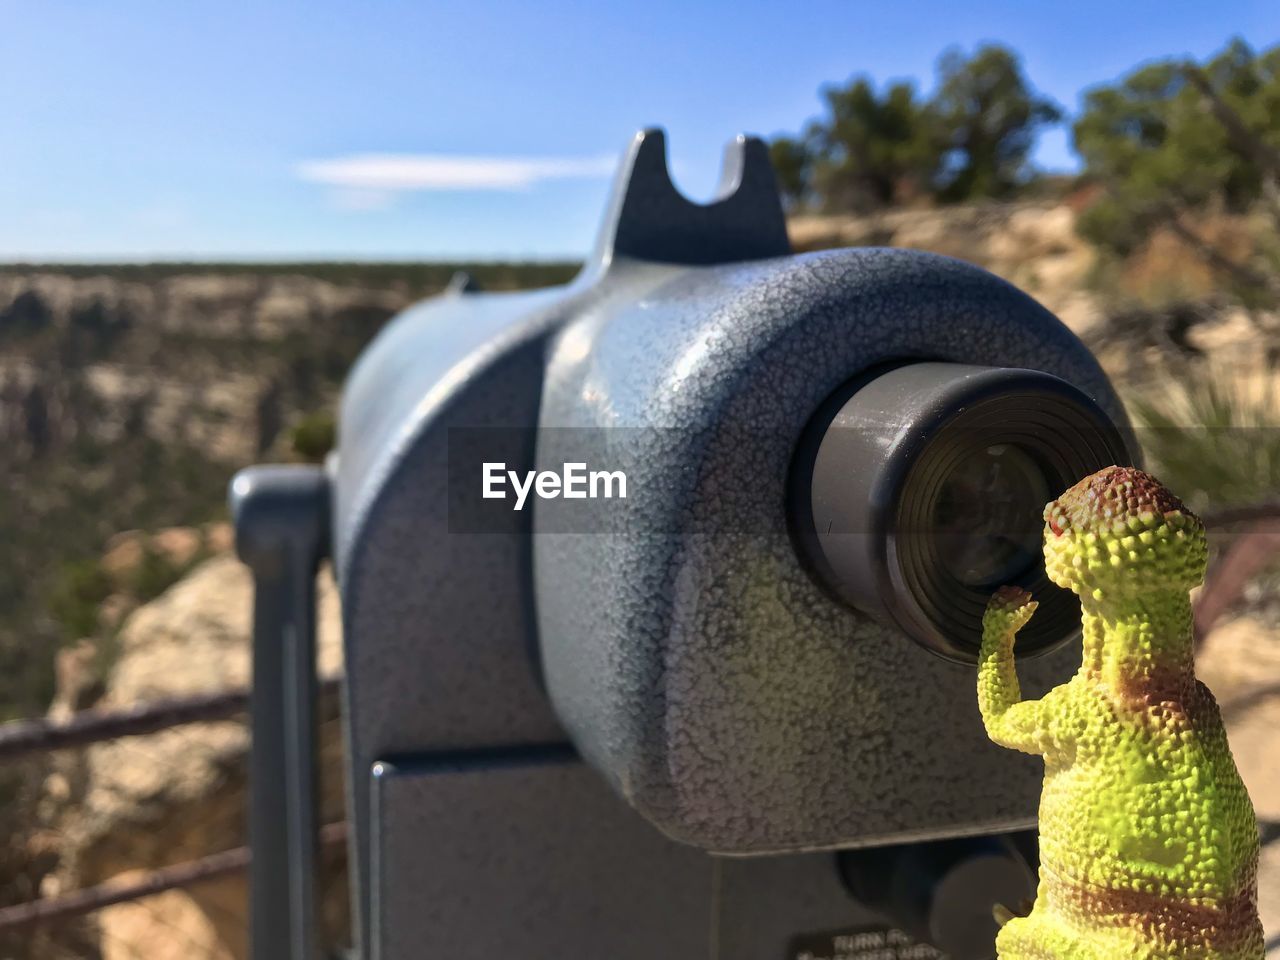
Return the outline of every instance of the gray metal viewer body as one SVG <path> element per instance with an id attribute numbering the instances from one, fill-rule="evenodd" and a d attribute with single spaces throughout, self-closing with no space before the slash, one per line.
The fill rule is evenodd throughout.
<path id="1" fill-rule="evenodd" d="M 874 914 L 850 897 L 856 860 L 830 852 L 1004 832 L 1032 825 L 1041 781 L 1036 763 L 991 746 L 978 720 L 972 665 L 945 660 L 849 603 L 812 568 L 796 528 L 797 464 L 823 405 L 869 372 L 922 362 L 1038 370 L 1058 378 L 1119 427 L 1095 455 L 1111 455 L 1128 440 L 1121 407 L 1093 357 L 1059 321 L 1017 289 L 967 263 L 926 254 L 873 248 L 793 256 L 762 143 L 744 137 L 729 147 L 720 200 L 692 205 L 670 185 L 660 132 L 638 135 L 620 173 L 594 258 L 570 286 L 527 293 L 451 292 L 406 311 L 380 335 L 353 370 L 343 399 L 337 459 L 331 464 L 332 552 L 341 588 L 346 648 L 345 702 L 354 891 L 361 955 L 387 960 L 418 956 L 786 958 L 815 937 L 870 922 Z M 627 471 L 626 500 L 481 502 L 481 464 L 552 471 L 581 458 Z M 958 860 L 999 861 L 1008 851 L 977 840 L 954 857 L 917 858 L 938 881 L 898 910 L 899 924 L 972 957 L 953 935 L 955 913 L 991 906 L 933 897 Z M 1077 662 L 1072 648 L 1057 645 L 1022 671 L 1029 696 L 1062 680 Z"/>

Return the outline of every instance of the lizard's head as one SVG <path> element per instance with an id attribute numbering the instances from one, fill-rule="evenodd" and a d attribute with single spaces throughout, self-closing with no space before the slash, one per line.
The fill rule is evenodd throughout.
<path id="1" fill-rule="evenodd" d="M 1082 479 L 1045 508 L 1044 551 L 1048 576 L 1056 585 L 1096 600 L 1122 600 L 1160 590 L 1188 590 L 1202 582 L 1207 556 L 1204 528 L 1199 518 L 1155 478 L 1135 468 L 1110 466 Z"/>

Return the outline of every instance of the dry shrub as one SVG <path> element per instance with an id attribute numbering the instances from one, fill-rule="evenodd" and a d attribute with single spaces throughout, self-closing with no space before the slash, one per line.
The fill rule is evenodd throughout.
<path id="1" fill-rule="evenodd" d="M 1119 267 L 1115 280 L 1116 294 L 1149 304 L 1205 299 L 1223 290 L 1224 275 L 1208 263 L 1203 255 L 1168 227 L 1161 227 L 1153 233 L 1144 247 L 1129 257 Z M 1186 225 L 1217 253 L 1235 264 L 1246 265 L 1253 259 L 1258 247 L 1254 226 L 1245 217 L 1216 214 Z"/>

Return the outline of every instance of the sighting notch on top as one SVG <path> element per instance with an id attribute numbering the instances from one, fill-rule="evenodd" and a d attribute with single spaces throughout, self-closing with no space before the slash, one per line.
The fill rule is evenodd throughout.
<path id="1" fill-rule="evenodd" d="M 593 257 L 593 266 L 604 269 L 617 257 L 692 265 L 708 265 L 781 256 L 791 253 L 783 210 L 766 144 L 756 136 L 740 135 L 726 145 L 716 197 L 708 204 L 693 203 L 676 188 L 669 173 L 664 130 L 650 127 L 637 134 L 620 166 Z"/>

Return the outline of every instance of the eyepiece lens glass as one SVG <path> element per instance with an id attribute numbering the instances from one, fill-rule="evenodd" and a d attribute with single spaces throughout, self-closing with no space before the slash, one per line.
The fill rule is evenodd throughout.
<path id="1" fill-rule="evenodd" d="M 1045 475 L 1031 456 L 1012 444 L 994 444 L 967 456 L 944 478 L 932 511 L 932 526 L 940 561 L 948 573 L 965 586 L 979 588 L 995 587 L 1016 579 L 1039 561 L 1043 507 L 1052 497 Z"/>

